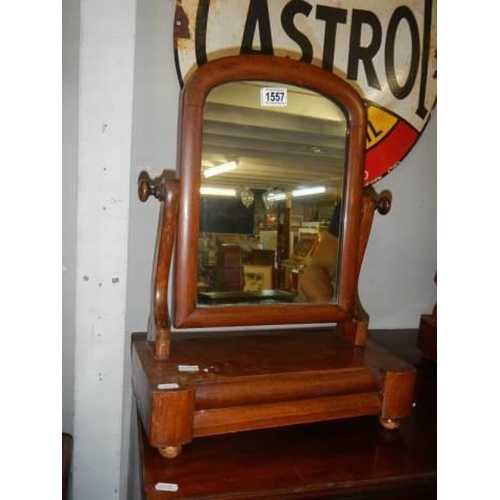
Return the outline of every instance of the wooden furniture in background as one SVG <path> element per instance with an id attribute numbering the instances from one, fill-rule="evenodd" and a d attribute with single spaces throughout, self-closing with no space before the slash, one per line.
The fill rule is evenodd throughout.
<path id="1" fill-rule="evenodd" d="M 236 245 L 223 244 L 219 247 L 217 268 L 216 283 L 217 283 L 216 290 L 223 291 L 239 291 L 243 289 L 244 282 L 243 273 L 243 251 L 240 246 Z"/>
<path id="2" fill-rule="evenodd" d="M 62 433 L 62 499 L 67 500 L 68 496 L 69 480 L 72 460 L 73 440 L 72 436 L 67 433 Z"/>
<path id="3" fill-rule="evenodd" d="M 252 249 L 250 253 L 250 258 L 249 256 L 248 264 L 257 265 L 270 266 L 274 266 L 275 262 L 275 256 L 276 252 L 274 250 L 256 249 Z"/>
<path id="4" fill-rule="evenodd" d="M 416 388 L 412 412 L 397 431 L 388 431 L 380 427 L 376 417 L 371 416 L 349 419 L 201 438 L 196 440 L 175 460 L 164 459 L 149 443 L 146 432 L 141 431 L 141 475 L 143 495 L 142 500 L 158 500 L 165 498 L 191 500 L 217 500 L 332 499 L 429 500 L 437 498 L 436 379 L 437 375 L 435 365 L 425 362 L 416 346 L 417 329 L 370 331 L 369 337 L 417 369 Z M 159 483 L 177 490 L 166 493 L 157 490 Z"/>
<path id="5" fill-rule="evenodd" d="M 437 362 L 437 305 L 436 303 L 431 314 L 423 314 L 420 318 L 419 331 L 417 344 L 423 355 L 428 359 L 434 362 Z M 437 284 L 437 274 L 434 279 Z"/>

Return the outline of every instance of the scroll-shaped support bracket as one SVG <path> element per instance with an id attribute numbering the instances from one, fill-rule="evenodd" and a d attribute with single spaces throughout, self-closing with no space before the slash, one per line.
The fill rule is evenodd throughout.
<path id="1" fill-rule="evenodd" d="M 139 198 L 143 203 L 152 195 L 161 202 L 152 276 L 151 306 L 148 324 L 148 340 L 151 344 L 155 359 L 168 359 L 170 350 L 171 334 L 171 326 L 168 308 L 168 286 L 173 246 L 177 230 L 179 198 L 179 182 L 175 177 L 175 171 L 164 171 L 160 177 L 152 180 L 145 171 L 140 174 L 138 182 L 138 192 Z"/>
<path id="2" fill-rule="evenodd" d="M 373 221 L 375 210 L 381 215 L 385 215 L 390 211 L 392 200 L 391 193 L 384 191 L 378 194 L 371 186 L 364 188 L 362 198 L 362 206 L 359 242 L 356 272 L 356 297 L 352 315 L 350 319 L 337 325 L 337 328 L 339 332 L 358 346 L 363 346 L 366 342 L 369 320 L 369 316 L 363 308 L 360 301 L 358 287 L 359 277 Z"/>

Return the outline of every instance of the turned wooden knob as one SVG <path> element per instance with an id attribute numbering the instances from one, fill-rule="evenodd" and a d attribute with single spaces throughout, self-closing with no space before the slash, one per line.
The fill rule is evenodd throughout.
<path id="1" fill-rule="evenodd" d="M 141 172 L 138 181 L 138 196 L 141 202 L 145 202 L 151 195 L 158 199 L 162 198 L 161 197 L 161 186 L 156 182 L 154 182 L 146 172 Z"/>
<path id="2" fill-rule="evenodd" d="M 145 202 L 149 197 L 152 193 L 152 190 L 150 184 L 146 183 L 148 182 L 144 180 L 140 182 L 139 181 L 138 190 L 138 194 L 140 201 Z"/>
<path id="3" fill-rule="evenodd" d="M 385 215 L 390 211 L 392 200 L 390 195 L 386 193 L 380 195 L 377 205 L 377 210 L 379 214 L 384 215 Z"/>

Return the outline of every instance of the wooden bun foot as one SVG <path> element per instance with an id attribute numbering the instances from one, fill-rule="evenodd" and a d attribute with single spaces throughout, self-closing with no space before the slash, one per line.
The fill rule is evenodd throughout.
<path id="1" fill-rule="evenodd" d="M 167 447 L 162 447 L 158 448 L 159 453 L 164 457 L 167 458 L 174 458 L 181 454 L 182 448 L 181 446 L 165 446 Z"/>
<path id="2" fill-rule="evenodd" d="M 386 429 L 390 430 L 394 430 L 398 429 L 400 425 L 400 421 L 399 419 L 395 419 L 385 418 L 380 417 L 379 421 L 382 426 Z"/>

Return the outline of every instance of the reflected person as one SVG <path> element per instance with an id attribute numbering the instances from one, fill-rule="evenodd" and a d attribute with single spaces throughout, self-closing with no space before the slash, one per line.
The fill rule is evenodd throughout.
<path id="1" fill-rule="evenodd" d="M 304 300 L 312 302 L 331 302 L 333 296 L 337 273 L 338 252 L 339 246 L 340 212 L 341 205 L 340 200 L 335 207 L 330 222 L 328 230 L 321 233 L 319 243 L 311 259 L 311 261 L 304 270 L 299 281 L 299 296 Z"/>

